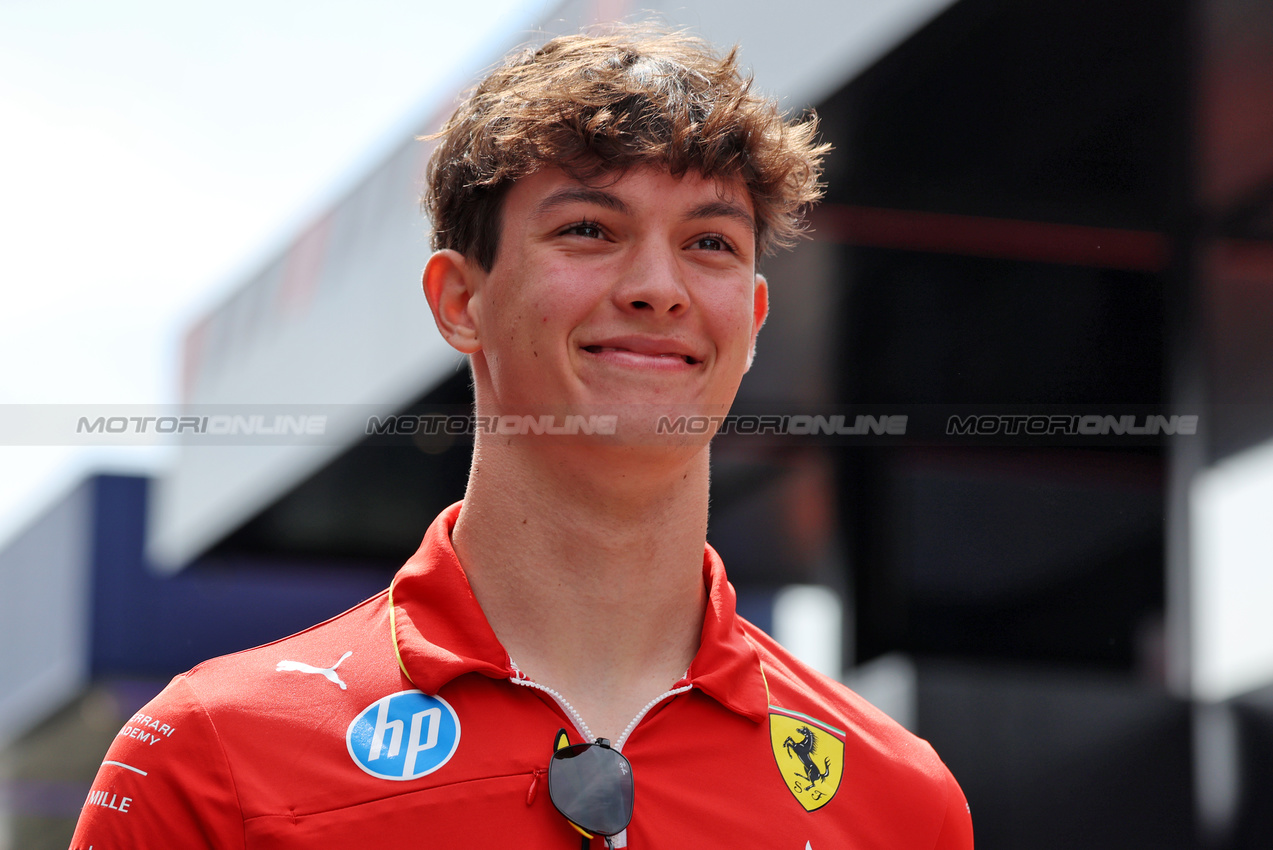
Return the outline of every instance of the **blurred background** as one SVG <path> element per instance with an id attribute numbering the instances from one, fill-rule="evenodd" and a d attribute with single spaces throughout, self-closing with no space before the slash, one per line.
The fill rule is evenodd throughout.
<path id="1" fill-rule="evenodd" d="M 773 310 L 735 411 L 746 416 L 843 416 L 865 433 L 751 434 L 741 425 L 714 443 L 711 529 L 748 617 L 932 742 L 965 788 L 981 848 L 1257 848 L 1273 833 L 1273 308 L 1273 3 L 1251 0 L 796 0 L 786 3 L 510 0 L 477 4 L 233 4 L 177 12 L 170 4 L 0 3 L 0 103 L 11 120 L 0 145 L 5 293 L 0 328 L 0 849 L 65 847 L 99 761 L 121 723 L 177 673 L 205 658 L 286 636 L 382 590 L 437 512 L 462 494 L 472 439 L 443 433 L 367 434 L 369 416 L 466 412 L 471 397 L 464 365 L 438 338 L 417 282 L 429 248 L 417 203 L 427 142 L 462 90 L 512 46 L 650 10 L 723 46 L 737 42 L 760 87 L 795 112 L 815 107 L 831 143 L 827 198 L 798 249 L 765 261 Z M 223 439 L 157 434 L 164 416 L 238 416 L 241 433 Z M 905 434 L 870 426 L 905 415 Z"/>

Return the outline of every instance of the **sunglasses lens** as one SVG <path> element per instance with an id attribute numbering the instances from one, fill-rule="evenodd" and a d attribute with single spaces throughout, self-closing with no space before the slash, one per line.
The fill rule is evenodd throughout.
<path id="1" fill-rule="evenodd" d="M 555 751 L 548 774 L 550 799 L 562 814 L 587 832 L 609 836 L 617 834 L 627 827 L 632 815 L 634 798 L 631 766 L 622 754 L 610 748 L 592 744 L 577 744 Z"/>

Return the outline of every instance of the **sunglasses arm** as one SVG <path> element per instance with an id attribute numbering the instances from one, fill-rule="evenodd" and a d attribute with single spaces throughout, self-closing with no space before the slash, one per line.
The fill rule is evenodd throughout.
<path id="1" fill-rule="evenodd" d="M 571 821 L 567 820 L 571 827 L 575 829 L 582 837 L 581 846 L 581 850 L 589 850 L 591 840 L 594 836 L 587 832 Z M 611 836 L 603 836 L 608 850 L 613 850 L 614 846 Z"/>

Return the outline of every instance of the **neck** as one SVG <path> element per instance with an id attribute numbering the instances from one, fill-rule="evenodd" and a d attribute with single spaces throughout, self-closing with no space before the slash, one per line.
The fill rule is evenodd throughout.
<path id="1" fill-rule="evenodd" d="M 454 546 L 484 613 L 513 660 L 532 680 L 559 691 L 581 713 L 594 735 L 616 739 L 640 708 L 663 692 L 686 671 L 698 647 L 706 598 L 702 569 L 707 520 L 708 460 L 706 448 L 676 461 L 664 449 L 658 462 L 613 447 L 584 453 L 574 447 L 565 457 L 540 451 L 533 439 L 478 442 L 464 505 L 453 533 Z"/>

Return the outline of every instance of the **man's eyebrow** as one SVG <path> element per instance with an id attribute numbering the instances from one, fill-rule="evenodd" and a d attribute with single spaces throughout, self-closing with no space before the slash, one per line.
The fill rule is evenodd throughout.
<path id="1" fill-rule="evenodd" d="M 724 217 L 734 219 L 744 224 L 750 229 L 754 231 L 755 223 L 753 216 L 743 207 L 735 203 L 718 200 L 701 204 L 690 211 L 683 219 L 687 221 L 704 218 Z"/>
<path id="2" fill-rule="evenodd" d="M 589 203 L 626 214 L 630 212 L 628 205 L 618 197 L 602 190 L 579 186 L 562 188 L 550 194 L 538 203 L 534 211 L 533 217 L 541 216 L 562 206 L 578 202 Z"/>

